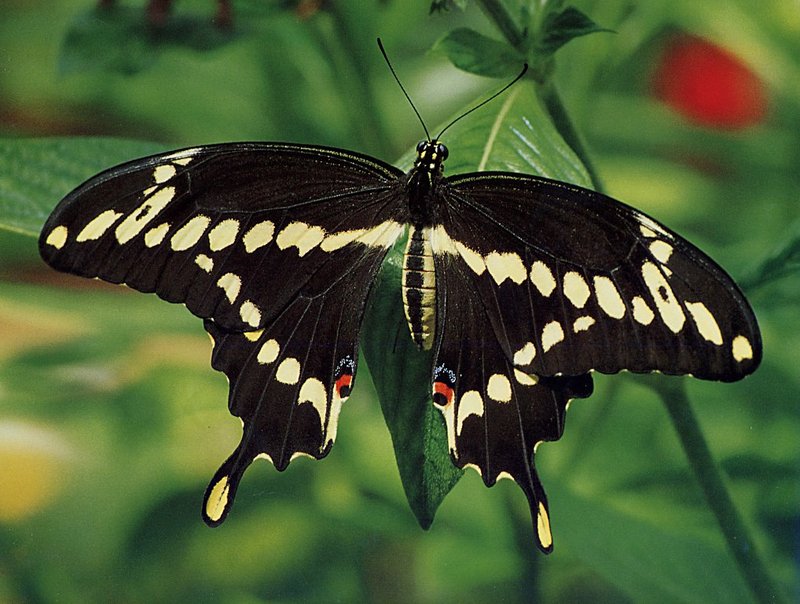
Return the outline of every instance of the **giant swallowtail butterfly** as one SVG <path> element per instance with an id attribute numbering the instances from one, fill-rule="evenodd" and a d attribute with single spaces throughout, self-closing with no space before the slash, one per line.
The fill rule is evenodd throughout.
<path id="1" fill-rule="evenodd" d="M 483 172 L 444 177 L 442 170 L 449 151 L 438 139 L 419 142 L 415 166 L 407 173 L 370 156 L 334 148 L 282 143 L 237 143 L 203 146 L 137 159 L 94 176 L 65 197 L 45 223 L 39 243 L 42 256 L 54 269 L 126 285 L 183 305 L 200 317 L 213 340 L 212 366 L 230 378 L 229 411 L 243 420 L 242 441 L 214 476 L 206 492 L 202 515 L 214 527 L 227 517 L 243 473 L 256 457 L 266 457 L 281 471 L 297 456 L 326 457 L 335 439 L 340 411 L 355 382 L 360 327 L 371 287 L 389 249 L 406 237 L 401 286 L 407 326 L 418 348 L 432 350 L 431 397 L 445 421 L 452 462 L 477 469 L 488 487 L 502 477 L 512 478 L 527 495 L 539 548 L 548 553 L 553 546 L 546 496 L 535 470 L 533 456 L 537 443 L 561 437 L 567 401 L 592 393 L 591 372 L 654 371 L 728 382 L 754 372 L 761 358 L 761 337 L 752 310 L 732 279 L 703 252 L 647 215 L 599 193 L 560 182 L 523 174 Z"/>

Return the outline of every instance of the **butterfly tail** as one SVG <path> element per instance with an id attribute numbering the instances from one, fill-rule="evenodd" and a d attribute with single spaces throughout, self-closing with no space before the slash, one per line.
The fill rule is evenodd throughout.
<path id="1" fill-rule="evenodd" d="M 236 492 L 240 481 L 245 471 L 253 461 L 252 457 L 244 455 L 240 445 L 218 470 L 210 482 L 205 492 L 202 509 L 202 516 L 205 523 L 211 527 L 218 526 L 224 521 L 233 505 Z"/>

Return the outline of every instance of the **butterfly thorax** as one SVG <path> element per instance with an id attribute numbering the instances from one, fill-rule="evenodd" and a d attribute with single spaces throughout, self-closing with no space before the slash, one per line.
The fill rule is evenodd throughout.
<path id="1" fill-rule="evenodd" d="M 434 342 L 436 318 L 436 283 L 432 249 L 430 239 L 430 232 L 435 223 L 436 211 L 436 188 L 443 175 L 443 163 L 449 154 L 447 148 L 436 140 L 430 141 L 419 142 L 417 149 L 417 158 L 413 167 L 408 176 L 407 187 L 411 222 L 404 257 L 402 279 L 402 291 L 405 315 L 412 339 L 418 347 L 424 350 L 430 350 Z"/>
<path id="2" fill-rule="evenodd" d="M 410 221 L 412 225 L 420 227 L 425 226 L 430 226 L 434 223 L 436 190 L 438 183 L 442 178 L 444 162 L 448 156 L 448 149 L 436 140 L 432 141 L 420 141 L 416 148 L 417 156 L 413 168 L 408 174 L 408 179 L 406 185 L 408 198 Z"/>

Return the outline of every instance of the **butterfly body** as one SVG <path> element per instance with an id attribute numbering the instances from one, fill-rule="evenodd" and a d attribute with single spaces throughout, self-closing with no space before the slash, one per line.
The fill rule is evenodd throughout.
<path id="1" fill-rule="evenodd" d="M 206 492 L 202 517 L 213 526 L 225 520 L 244 471 L 256 457 L 268 458 L 281 471 L 297 456 L 325 457 L 336 439 L 339 414 L 355 382 L 361 324 L 370 290 L 387 252 L 407 233 L 400 289 L 409 334 L 418 347 L 432 352 L 431 399 L 443 416 L 451 456 L 456 466 L 476 468 L 489 487 L 502 477 L 514 480 L 527 495 L 539 547 L 546 552 L 553 548 L 547 500 L 532 460 L 536 445 L 561 437 L 567 403 L 592 393 L 591 371 L 658 371 L 732 382 L 754 371 L 761 358 L 760 334 L 751 308 L 729 276 L 700 250 L 651 218 L 599 193 L 539 177 L 499 172 L 443 176 L 447 148 L 437 141 L 422 141 L 414 167 L 407 173 L 366 155 L 331 148 L 279 143 L 240 143 L 204 146 L 135 160 L 95 176 L 65 197 L 47 220 L 39 240 L 42 258 L 59 270 L 119 283 L 181 303 L 200 318 L 213 340 L 212 366 L 230 378 L 229 409 L 244 421 L 241 443 L 215 474 Z"/>

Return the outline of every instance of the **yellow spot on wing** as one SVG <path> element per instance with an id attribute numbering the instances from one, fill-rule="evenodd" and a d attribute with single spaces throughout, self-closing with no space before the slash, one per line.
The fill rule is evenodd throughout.
<path id="1" fill-rule="evenodd" d="M 325 232 L 320 226 L 312 226 L 300 221 L 287 224 L 276 237 L 276 242 L 279 248 L 284 250 L 290 247 L 296 247 L 298 251 L 299 256 L 303 256 L 323 241 L 325 237 Z"/>
<path id="2" fill-rule="evenodd" d="M 211 490 L 206 501 L 205 510 L 206 516 L 213 521 L 218 521 L 222 516 L 228 506 L 229 496 L 229 483 L 228 476 L 222 476 L 215 484 Z"/>
<path id="3" fill-rule="evenodd" d="M 556 282 L 552 272 L 543 261 L 536 261 L 531 265 L 530 276 L 531 282 L 536 286 L 540 293 L 546 297 L 549 297 L 556 288 Z"/>
<path id="4" fill-rule="evenodd" d="M 593 317 L 586 315 L 578 317 L 573 324 L 573 329 L 574 333 L 579 333 L 579 332 L 588 330 L 591 326 L 595 324 L 595 320 Z"/>
<path id="5" fill-rule="evenodd" d="M 570 271 L 565 274 L 563 278 L 563 290 L 565 295 L 576 308 L 583 308 L 590 295 L 590 289 L 584 278 L 578 272 Z"/>
<path id="6" fill-rule="evenodd" d="M 455 441 L 456 437 L 455 414 L 455 406 L 451 401 L 444 406 L 436 405 L 442 414 L 445 420 L 448 440 L 448 448 L 451 453 L 455 454 L 456 450 L 456 446 Z"/>
<path id="7" fill-rule="evenodd" d="M 510 402 L 512 395 L 511 385 L 508 378 L 504 375 L 500 374 L 494 374 L 488 379 L 487 389 L 487 393 L 492 400 L 504 403 Z"/>
<path id="8" fill-rule="evenodd" d="M 233 244 L 239 231 L 239 221 L 235 219 L 226 219 L 217 224 L 208 234 L 209 244 L 211 251 L 219 251 Z"/>
<path id="9" fill-rule="evenodd" d="M 190 220 L 176 232 L 171 239 L 171 246 L 174 251 L 184 251 L 192 247 L 198 242 L 210 223 L 210 218 L 203 215 L 197 215 Z"/>
<path id="10" fill-rule="evenodd" d="M 321 427 L 321 431 L 324 433 L 327 410 L 327 395 L 325 386 L 319 379 L 312 377 L 305 380 L 300 389 L 298 397 L 298 404 L 309 403 L 317 410 L 320 419 Z"/>
<path id="11" fill-rule="evenodd" d="M 54 228 L 49 234 L 45 241 L 49 245 L 53 246 L 57 249 L 62 249 L 65 244 L 68 237 L 68 230 L 66 226 L 61 225 Z"/>
<path id="12" fill-rule="evenodd" d="M 256 342 L 260 338 L 263 333 L 263 329 L 255 331 L 245 332 L 243 334 L 245 338 L 252 342 Z"/>
<path id="13" fill-rule="evenodd" d="M 649 325 L 653 320 L 655 316 L 652 310 L 641 296 L 636 296 L 632 299 L 633 313 L 634 320 L 643 325 Z"/>
<path id="14" fill-rule="evenodd" d="M 369 247 L 384 248 L 388 248 L 392 246 L 405 229 L 405 225 L 392 221 L 387 221 L 367 231 L 356 240 Z"/>
<path id="15" fill-rule="evenodd" d="M 679 333 L 683 327 L 685 320 L 685 315 L 672 290 L 666 279 L 656 265 L 648 261 L 643 264 L 642 269 L 643 279 L 648 287 L 657 309 L 662 319 L 669 329 L 675 333 Z"/>
<path id="16" fill-rule="evenodd" d="M 484 260 L 481 254 L 458 241 L 455 242 L 455 247 L 458 253 L 470 269 L 478 275 L 481 275 L 487 268 Z"/>
<path id="17" fill-rule="evenodd" d="M 626 309 L 625 305 L 614 283 L 610 278 L 603 276 L 595 276 L 593 280 L 598 303 L 601 309 L 609 316 L 616 319 L 620 319 L 625 315 Z"/>
<path id="18" fill-rule="evenodd" d="M 141 232 L 173 199 L 176 191 L 174 187 L 162 187 L 153 194 L 146 197 L 142 204 L 128 215 L 115 229 L 115 234 L 117 241 L 121 244 L 126 243 Z"/>
<path id="19" fill-rule="evenodd" d="M 356 229 L 352 230 L 342 231 L 327 235 L 320 245 L 320 249 L 326 252 L 330 252 L 335 251 L 343 247 L 356 241 L 367 233 L 367 229 Z"/>
<path id="20" fill-rule="evenodd" d="M 543 548 L 547 549 L 551 546 L 553 542 L 549 518 L 547 510 L 542 502 L 538 502 L 537 521 L 537 535 L 539 542 Z"/>
<path id="21" fill-rule="evenodd" d="M 535 386 L 538 382 L 538 377 L 533 374 L 528 374 L 521 371 L 515 368 L 514 371 L 514 377 L 518 383 L 524 386 Z"/>
<path id="22" fill-rule="evenodd" d="M 261 312 L 253 302 L 247 299 L 240 307 L 240 316 L 244 322 L 254 327 L 259 327 L 261 320 Z"/>
<path id="23" fill-rule="evenodd" d="M 659 262 L 663 264 L 667 263 L 673 251 L 673 246 L 662 240 L 656 240 L 650 244 L 649 249 L 651 253 Z"/>
<path id="24" fill-rule="evenodd" d="M 232 273 L 226 273 L 218 279 L 217 284 L 220 288 L 222 288 L 227 298 L 231 304 L 236 300 L 240 292 L 242 282 L 240 277 Z"/>
<path id="25" fill-rule="evenodd" d="M 527 272 L 523 263 L 519 255 L 513 252 L 504 253 L 492 252 L 485 257 L 485 264 L 491 276 L 498 285 L 502 284 L 507 278 L 518 284 L 521 284 L 527 276 Z"/>
<path id="26" fill-rule="evenodd" d="M 150 248 L 154 247 L 162 242 L 168 232 L 170 226 L 169 223 L 163 223 L 147 231 L 144 237 L 145 245 Z"/>
<path id="27" fill-rule="evenodd" d="M 274 223 L 268 220 L 255 224 L 243 237 L 243 242 L 247 253 L 251 253 L 260 248 L 266 245 L 272 240 L 274 233 Z"/>
<path id="28" fill-rule="evenodd" d="M 296 358 L 290 357 L 286 357 L 280 364 L 276 372 L 276 378 L 279 382 L 290 385 L 296 384 L 299 380 L 301 367 L 299 362 Z"/>
<path id="29" fill-rule="evenodd" d="M 639 220 L 641 232 L 646 236 L 651 237 L 656 236 L 656 233 L 663 235 L 669 238 L 672 238 L 667 231 L 652 219 L 642 214 L 638 214 L 637 218 Z M 653 233 L 651 235 L 647 233 Z"/>
<path id="30" fill-rule="evenodd" d="M 560 323 L 556 321 L 551 321 L 543 327 L 541 338 L 542 348 L 545 353 L 556 344 L 564 340 L 564 334 L 563 329 Z"/>
<path id="31" fill-rule="evenodd" d="M 702 302 L 687 302 L 686 307 L 690 314 L 700 334 L 704 339 L 717 345 L 722 345 L 723 341 L 722 335 L 719 327 L 715 319 L 711 313 Z"/>
<path id="32" fill-rule="evenodd" d="M 76 242 L 81 242 L 99 239 L 123 214 L 112 210 L 106 210 L 97 216 L 84 227 L 76 237 Z"/>
<path id="33" fill-rule="evenodd" d="M 469 415 L 484 416 L 484 404 L 483 399 L 479 392 L 471 390 L 463 394 L 459 400 L 458 411 L 458 415 L 456 427 L 456 434 L 460 435 L 465 420 Z"/>
<path id="34" fill-rule="evenodd" d="M 203 270 L 209 274 L 213 269 L 214 265 L 213 259 L 208 256 L 204 254 L 198 254 L 195 258 L 195 263 Z"/>
<path id="35" fill-rule="evenodd" d="M 527 342 L 523 347 L 516 351 L 513 357 L 513 361 L 514 365 L 521 366 L 529 365 L 535 357 L 536 351 L 535 345 L 531 342 Z"/>
<path id="36" fill-rule="evenodd" d="M 753 352 L 752 347 L 748 339 L 743 335 L 737 335 L 732 342 L 732 355 L 737 362 L 741 362 L 753 358 Z"/>
<path id="37" fill-rule="evenodd" d="M 280 347 L 278 343 L 275 339 L 271 339 L 262 344 L 262 345 L 257 356 L 257 361 L 261 364 L 269 364 L 273 362 L 279 357 Z M 245 332 L 248 333 L 261 333 L 260 332 Z"/>
<path id="38" fill-rule="evenodd" d="M 160 165 L 155 168 L 153 173 L 153 177 L 156 183 L 162 183 L 167 181 L 171 178 L 176 174 L 176 169 L 174 165 L 168 164 L 163 164 L 165 165 Z"/>

